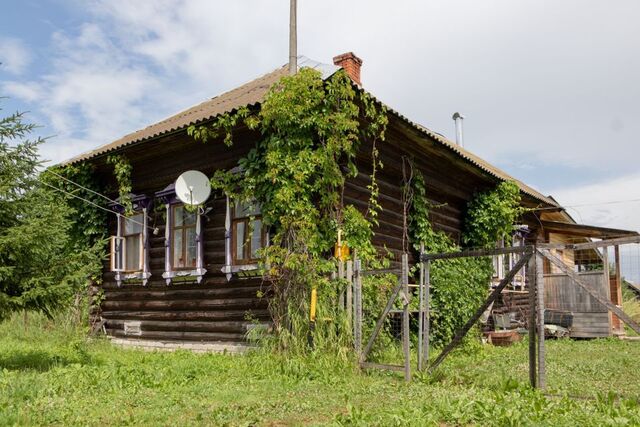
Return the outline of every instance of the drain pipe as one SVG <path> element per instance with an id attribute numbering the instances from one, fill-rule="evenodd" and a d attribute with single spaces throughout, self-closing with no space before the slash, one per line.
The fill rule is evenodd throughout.
<path id="1" fill-rule="evenodd" d="M 466 117 L 464 116 L 458 112 L 455 112 L 452 117 L 455 122 L 456 138 L 456 144 L 462 147 L 464 147 L 463 138 L 463 119 Z"/>

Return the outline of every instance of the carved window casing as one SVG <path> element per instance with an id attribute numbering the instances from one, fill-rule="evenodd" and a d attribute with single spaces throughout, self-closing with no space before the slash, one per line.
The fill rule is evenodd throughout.
<path id="1" fill-rule="evenodd" d="M 173 183 L 155 195 L 165 204 L 165 268 L 162 276 L 168 285 L 175 281 L 189 281 L 194 280 L 200 284 L 207 270 L 204 268 L 203 219 L 202 209 L 198 207 L 190 208 L 182 204 L 176 197 L 174 185 Z"/>
<path id="2" fill-rule="evenodd" d="M 131 195 L 134 213 L 130 215 L 125 215 L 123 206 L 115 202 L 109 207 L 117 213 L 116 235 L 111 237 L 111 271 L 115 272 L 116 285 L 121 286 L 123 282 L 130 283 L 140 283 L 145 286 L 151 276 L 149 268 L 149 238 L 148 211 L 151 205 L 151 199 L 144 195 Z"/>

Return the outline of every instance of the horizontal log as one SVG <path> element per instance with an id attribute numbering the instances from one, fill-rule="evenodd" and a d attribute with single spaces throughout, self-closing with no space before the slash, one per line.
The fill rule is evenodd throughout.
<path id="1" fill-rule="evenodd" d="M 141 335 L 125 335 L 123 329 L 106 329 L 107 335 L 125 338 L 148 339 L 171 340 L 181 340 L 207 342 L 223 341 L 228 342 L 235 342 L 242 343 L 246 342 L 246 335 L 238 333 L 214 332 L 189 332 L 167 331 L 141 331 Z"/>
<path id="2" fill-rule="evenodd" d="M 203 279 L 203 283 L 178 283 L 167 286 L 165 281 L 161 278 L 161 274 L 152 277 L 150 283 L 144 287 L 139 284 L 135 284 L 123 283 L 121 287 L 117 286 L 116 282 L 105 278 L 105 282 L 101 286 L 104 290 L 111 289 L 139 291 L 150 290 L 164 290 L 168 289 L 189 290 L 214 289 L 227 288 L 239 288 L 260 286 L 267 287 L 269 282 L 265 280 L 260 276 L 243 278 L 233 276 L 231 280 L 227 281 L 226 277 L 220 272 L 215 274 L 208 272 Z"/>
<path id="3" fill-rule="evenodd" d="M 141 323 L 141 331 L 161 331 L 184 332 L 225 332 L 243 334 L 247 332 L 247 327 L 253 324 L 248 321 L 166 321 L 144 320 Z M 106 318 L 106 329 L 124 329 L 124 323 L 128 320 L 120 319 L 112 319 Z"/>
<path id="4" fill-rule="evenodd" d="M 179 289 L 179 287 L 165 287 L 165 290 L 153 290 L 145 288 L 134 290 L 129 289 L 127 290 L 111 289 L 105 292 L 106 299 L 110 301 L 119 300 L 164 300 L 199 299 L 224 298 L 257 297 L 259 293 L 263 294 L 267 291 L 258 286 L 249 286 L 247 287 L 206 288 L 204 289 Z"/>
<path id="5" fill-rule="evenodd" d="M 249 319 L 266 320 L 270 319 L 270 312 L 266 309 L 253 309 L 251 310 L 223 310 L 201 311 L 104 311 L 101 313 L 102 317 L 110 319 L 135 320 L 200 320 L 204 321 L 211 320 L 242 320 Z"/>
<path id="6" fill-rule="evenodd" d="M 106 300 L 102 302 L 101 307 L 106 311 L 112 310 L 119 311 L 125 310 L 130 311 L 151 311 L 158 310 L 162 311 L 181 310 L 195 310 L 216 309 L 221 310 L 242 309 L 246 310 L 253 309 L 263 309 L 267 307 L 268 303 L 266 298 L 232 298 L 227 299 L 188 300 L 147 301 L 114 301 Z"/>

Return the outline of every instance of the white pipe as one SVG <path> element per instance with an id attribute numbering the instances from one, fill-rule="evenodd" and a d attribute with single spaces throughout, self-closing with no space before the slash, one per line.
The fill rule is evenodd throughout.
<path id="1" fill-rule="evenodd" d="M 456 134 L 456 144 L 462 147 L 464 147 L 463 136 L 463 119 L 466 117 L 464 116 L 458 112 L 455 112 L 452 117 L 455 122 Z"/>

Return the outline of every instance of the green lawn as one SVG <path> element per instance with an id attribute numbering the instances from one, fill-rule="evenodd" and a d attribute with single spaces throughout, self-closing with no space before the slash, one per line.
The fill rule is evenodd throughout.
<path id="1" fill-rule="evenodd" d="M 531 425 L 640 425 L 640 368 L 640 342 L 625 342 L 616 340 L 548 342 L 548 369 L 549 397 L 533 391 L 527 387 L 527 344 L 507 348 L 485 347 L 473 354 L 455 354 L 434 377 L 419 376 L 407 385 L 398 375 L 379 372 L 361 373 L 349 364 L 325 357 L 287 358 L 257 354 L 234 356 L 218 354 L 156 353 L 119 349 L 102 340 L 87 343 L 71 328 L 32 318 L 26 331 L 20 317 L 0 325 L 0 425 L 7 425 L 285 425 Z"/>

